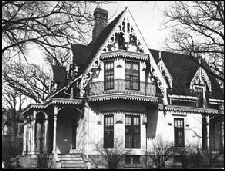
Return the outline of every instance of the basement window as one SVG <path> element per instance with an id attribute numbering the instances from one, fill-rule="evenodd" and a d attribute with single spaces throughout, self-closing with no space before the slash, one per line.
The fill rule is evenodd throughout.
<path id="1" fill-rule="evenodd" d="M 126 155 L 125 158 L 125 164 L 130 165 L 139 165 L 140 163 L 140 155 Z"/>

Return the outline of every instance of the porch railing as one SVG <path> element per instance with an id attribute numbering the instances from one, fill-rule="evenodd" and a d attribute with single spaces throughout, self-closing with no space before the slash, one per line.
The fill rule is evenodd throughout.
<path id="1" fill-rule="evenodd" d="M 134 90 L 126 89 L 125 86 L 125 80 L 123 79 L 115 79 L 114 82 L 114 88 L 109 90 L 105 90 L 104 85 L 104 81 L 92 82 L 90 83 L 89 90 L 89 96 L 93 95 L 110 94 L 128 94 L 139 95 L 152 96 L 156 96 L 156 86 L 152 83 L 148 83 L 140 81 L 139 84 L 139 90 Z"/>

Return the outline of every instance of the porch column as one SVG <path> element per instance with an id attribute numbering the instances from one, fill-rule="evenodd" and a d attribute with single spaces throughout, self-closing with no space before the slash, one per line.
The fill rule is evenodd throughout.
<path id="1" fill-rule="evenodd" d="M 45 114 L 44 127 L 45 128 L 44 131 L 44 152 L 46 152 L 47 154 L 48 148 L 48 146 L 47 148 L 48 144 L 48 139 L 47 141 L 48 137 L 48 116 L 49 115 Z"/>
<path id="2" fill-rule="evenodd" d="M 33 116 L 33 118 L 31 122 L 31 153 L 34 154 L 35 154 L 35 129 L 36 117 L 37 111 L 34 111 Z"/>
<path id="3" fill-rule="evenodd" d="M 28 148 L 29 154 L 31 151 L 31 138 L 32 140 L 31 132 L 32 134 L 31 129 L 31 118 L 29 118 L 29 125 L 27 125 L 28 129 Z"/>
<path id="4" fill-rule="evenodd" d="M 23 141 L 23 156 L 25 154 L 27 149 L 26 150 L 27 142 L 27 118 L 25 118 L 24 123 L 24 128 Z"/>
<path id="5" fill-rule="evenodd" d="M 89 118 L 88 120 L 89 114 L 89 106 L 87 102 L 85 102 L 84 113 L 84 123 L 85 121 L 84 135 L 86 134 L 86 136 L 84 138 L 84 145 L 83 152 L 87 157 L 88 159 L 89 147 Z"/>
<path id="6" fill-rule="evenodd" d="M 207 150 L 211 149 L 210 148 L 209 133 L 210 135 L 209 129 L 210 123 L 209 116 L 210 115 L 206 116 L 206 120 L 207 126 L 206 125 L 207 129 Z"/>
<path id="7" fill-rule="evenodd" d="M 54 108 L 54 127 L 53 142 L 53 149 L 52 153 L 56 153 L 57 152 L 56 137 L 57 122 L 58 108 L 59 107 L 55 105 Z"/>

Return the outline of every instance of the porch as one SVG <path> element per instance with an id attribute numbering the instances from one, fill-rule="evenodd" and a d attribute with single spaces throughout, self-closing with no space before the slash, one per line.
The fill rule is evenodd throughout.
<path id="1" fill-rule="evenodd" d="M 46 155 L 47 156 L 52 156 L 50 160 L 53 168 L 60 168 L 64 166 L 63 163 L 67 163 L 73 162 L 73 156 L 71 155 L 76 155 L 77 158 L 79 158 L 80 162 L 83 162 L 83 157 L 80 152 L 77 148 L 77 144 L 81 141 L 83 137 L 77 138 L 77 130 L 78 124 L 83 117 L 82 106 L 82 99 L 65 99 L 53 98 L 44 104 L 31 105 L 24 112 L 25 119 L 24 130 L 24 139 L 23 156 L 31 156 L 30 158 L 35 164 L 33 165 L 38 165 L 38 161 L 41 161 L 40 156 Z M 69 155 L 70 157 L 67 156 L 67 161 L 61 156 L 66 156 L 64 155 Z M 84 163 L 83 164 L 86 167 Z"/>

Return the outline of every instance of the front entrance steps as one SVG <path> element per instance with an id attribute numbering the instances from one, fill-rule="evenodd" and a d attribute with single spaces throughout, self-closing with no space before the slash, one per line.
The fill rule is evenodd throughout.
<path id="1" fill-rule="evenodd" d="M 75 153 L 77 154 L 58 154 L 59 159 L 61 164 L 61 168 L 66 169 L 86 169 L 88 168 L 81 154 L 79 153 Z"/>

